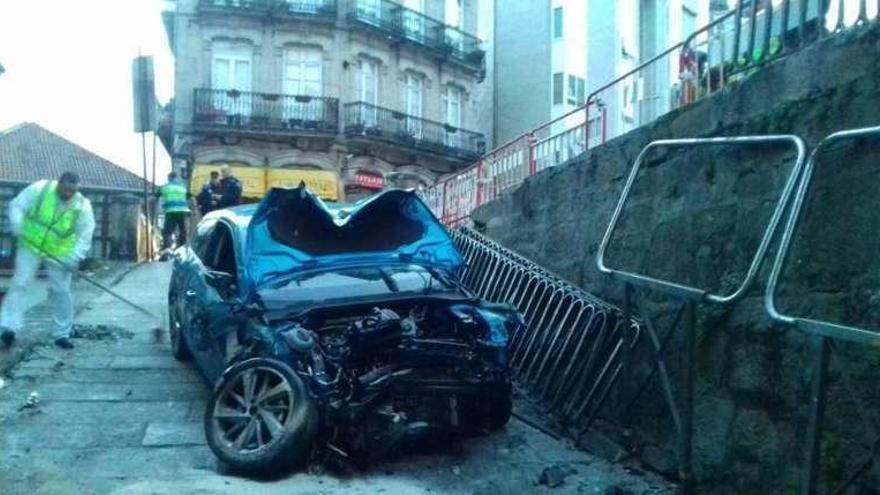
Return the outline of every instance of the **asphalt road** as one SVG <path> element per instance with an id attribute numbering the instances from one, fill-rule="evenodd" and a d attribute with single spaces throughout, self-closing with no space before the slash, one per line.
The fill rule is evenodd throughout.
<path id="1" fill-rule="evenodd" d="M 610 485 L 630 490 L 635 494 L 668 492 L 671 487 L 653 476 L 630 471 L 591 456 L 514 419 L 502 433 L 460 441 L 447 451 L 421 454 L 384 462 L 365 472 L 346 477 L 320 472 L 287 473 L 272 481 L 255 481 L 224 474 L 204 442 L 201 420 L 210 389 L 192 367 L 173 360 L 166 339 L 156 344 L 152 320 L 108 296 L 99 296 L 78 316 L 77 325 L 104 325 L 75 340 L 76 349 L 66 352 L 51 346 L 38 347 L 5 377 L 0 397 L 0 494 L 76 493 L 150 494 L 155 493 L 353 493 L 364 494 L 483 493 L 495 495 L 510 493 L 605 493 Z M 141 265 L 115 286 L 120 293 L 159 314 L 165 314 L 166 290 L 170 264 Z M 545 468 L 560 465 L 575 471 L 556 489 L 533 483 Z M 24 407 L 33 391 L 40 399 L 33 407 Z"/>

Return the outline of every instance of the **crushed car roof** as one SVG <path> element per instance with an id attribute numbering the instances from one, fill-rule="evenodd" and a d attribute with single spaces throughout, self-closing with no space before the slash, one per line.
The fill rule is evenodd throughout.
<path id="1" fill-rule="evenodd" d="M 413 191 L 393 190 L 382 192 L 352 204 L 327 204 L 305 187 L 293 189 L 272 188 L 260 203 L 226 210 L 221 215 L 239 226 L 243 243 L 240 277 L 244 291 L 250 291 L 303 270 L 363 265 L 375 265 L 399 263 L 414 263 L 438 268 L 453 273 L 461 267 L 463 259 L 445 229 L 418 196 Z"/>

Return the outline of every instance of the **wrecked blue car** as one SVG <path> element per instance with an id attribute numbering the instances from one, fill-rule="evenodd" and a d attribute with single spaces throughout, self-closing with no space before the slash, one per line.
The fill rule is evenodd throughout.
<path id="1" fill-rule="evenodd" d="M 204 418 L 207 443 L 219 459 L 234 470 L 262 474 L 307 462 L 318 456 L 360 464 L 414 446 L 430 446 L 454 436 L 500 429 L 511 416 L 511 388 L 505 353 L 508 338 L 523 322 L 514 309 L 481 301 L 457 281 L 463 260 L 444 228 L 414 192 L 391 190 L 350 205 L 325 204 L 305 188 L 271 190 L 261 203 L 210 213 L 197 226 L 189 244 L 176 250 L 169 294 L 169 329 L 174 357 L 193 361 L 215 388 Z"/>

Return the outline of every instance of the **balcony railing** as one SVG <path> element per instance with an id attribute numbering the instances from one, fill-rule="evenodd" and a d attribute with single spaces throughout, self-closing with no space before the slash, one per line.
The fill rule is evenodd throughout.
<path id="1" fill-rule="evenodd" d="M 198 128 L 212 128 L 256 132 L 268 132 L 296 134 L 326 133 L 335 134 L 339 131 L 338 112 L 339 104 L 336 98 L 276 94 L 197 88 L 194 92 L 194 106 L 193 125 Z"/>
<path id="2" fill-rule="evenodd" d="M 205 12 L 212 11 L 230 13 L 250 14 L 264 16 L 303 16 L 336 19 L 337 5 L 336 0 L 199 0 L 199 10 Z"/>
<path id="3" fill-rule="evenodd" d="M 435 152 L 463 159 L 471 159 L 477 157 L 485 151 L 485 139 L 482 134 L 458 128 L 362 102 L 345 104 L 344 109 L 345 134 L 349 136 L 362 136 L 391 142 L 399 146 Z"/>
<path id="4" fill-rule="evenodd" d="M 484 53 L 479 39 L 451 26 L 394 2 L 386 0 L 352 0 L 347 13 L 349 21 L 380 31 L 431 50 L 440 55 L 449 56 L 478 69 L 482 71 L 484 60 Z"/>

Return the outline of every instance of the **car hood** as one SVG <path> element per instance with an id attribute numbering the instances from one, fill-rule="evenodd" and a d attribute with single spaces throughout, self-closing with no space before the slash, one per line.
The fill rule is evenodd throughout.
<path id="1" fill-rule="evenodd" d="M 272 188 L 257 207 L 247 227 L 243 279 L 246 292 L 252 292 L 268 284 L 281 281 L 305 269 L 327 268 L 405 262 L 419 264 L 441 269 L 451 274 L 456 273 L 463 263 L 461 256 L 445 229 L 418 196 L 412 191 L 391 190 L 377 194 L 353 204 L 326 204 L 303 185 L 294 189 Z"/>

